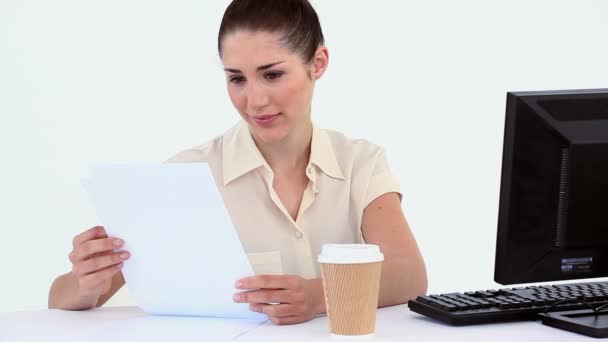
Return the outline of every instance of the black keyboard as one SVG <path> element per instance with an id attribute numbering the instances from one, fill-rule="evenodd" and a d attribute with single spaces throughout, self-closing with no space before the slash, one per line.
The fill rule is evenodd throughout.
<path id="1" fill-rule="evenodd" d="M 595 282 L 593 283 L 577 283 L 557 285 L 535 286 L 469 292 L 419 296 L 414 300 L 409 300 L 408 307 L 412 311 L 452 325 L 464 325 L 523 320 L 537 320 L 537 314 L 547 311 L 563 311 L 590 308 L 597 308 L 608 303 L 608 282 Z"/>

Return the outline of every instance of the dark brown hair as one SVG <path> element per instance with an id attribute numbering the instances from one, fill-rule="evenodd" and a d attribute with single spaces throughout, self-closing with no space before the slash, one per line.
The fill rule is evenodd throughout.
<path id="1" fill-rule="evenodd" d="M 222 47 L 222 39 L 228 34 L 237 30 L 242 29 L 253 31 L 263 31 L 273 33 L 282 33 L 281 42 L 292 51 L 300 54 L 305 63 L 311 61 L 318 46 L 324 44 L 324 39 L 318 17 L 314 9 L 307 0 L 233 0 L 227 8 L 222 19 L 218 36 L 218 50 L 221 59 Z"/>

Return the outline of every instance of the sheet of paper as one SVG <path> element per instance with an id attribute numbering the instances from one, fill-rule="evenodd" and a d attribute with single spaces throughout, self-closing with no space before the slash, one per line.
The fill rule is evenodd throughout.
<path id="1" fill-rule="evenodd" d="M 249 311 L 247 304 L 234 303 L 231 298 L 235 292 L 234 284 L 237 279 L 255 274 L 229 217 L 207 163 L 182 163 L 177 164 L 142 164 L 128 165 L 122 164 L 96 165 L 91 167 L 90 178 L 82 181 L 102 223 L 110 236 L 119 237 L 125 240 L 124 248 L 131 253 L 131 258 L 124 263 L 123 271 L 129 290 L 135 301 L 145 312 L 161 315 L 200 316 L 211 317 L 265 319 L 265 315 Z"/>

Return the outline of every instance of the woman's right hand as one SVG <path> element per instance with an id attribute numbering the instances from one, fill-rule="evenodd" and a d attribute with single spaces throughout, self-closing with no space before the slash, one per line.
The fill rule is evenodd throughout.
<path id="1" fill-rule="evenodd" d="M 124 261 L 130 257 L 129 253 L 123 250 L 119 251 L 114 251 L 123 247 L 124 241 L 118 238 L 109 238 L 103 226 L 96 226 L 74 237 L 73 242 L 73 249 L 69 256 L 72 266 L 71 274 L 75 279 L 77 283 L 79 295 L 85 297 L 93 297 L 97 298 L 106 293 L 111 289 L 112 281 L 113 276 L 120 272 Z"/>

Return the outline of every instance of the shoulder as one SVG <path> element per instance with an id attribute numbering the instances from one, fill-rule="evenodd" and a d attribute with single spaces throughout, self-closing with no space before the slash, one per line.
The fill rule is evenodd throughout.
<path id="1" fill-rule="evenodd" d="M 384 148 L 368 140 L 360 138 L 352 138 L 347 136 L 341 132 L 329 129 L 322 129 L 327 135 L 332 146 L 337 159 L 340 164 L 350 161 L 355 166 L 356 166 L 362 163 L 367 164 L 376 160 L 384 155 Z"/>
<path id="2" fill-rule="evenodd" d="M 238 135 L 240 128 L 241 130 L 244 122 L 240 121 L 220 135 L 202 144 L 180 151 L 164 162 L 167 163 L 178 163 L 201 162 L 207 162 L 209 163 L 220 162 L 223 158 L 224 143 L 233 139 Z"/>
<path id="3" fill-rule="evenodd" d="M 165 163 L 182 163 L 205 162 L 209 162 L 216 155 L 218 151 L 217 146 L 221 146 L 221 136 L 204 144 L 199 145 L 194 147 L 183 150 L 177 153 L 165 161 Z M 221 148 L 218 150 L 221 151 Z"/>
<path id="4" fill-rule="evenodd" d="M 202 144 L 180 151 L 165 161 L 165 163 L 182 163 L 205 162 L 211 162 L 218 159 L 221 159 L 222 153 L 222 146 L 224 135 L 220 135 Z"/>

